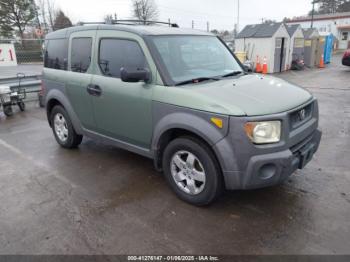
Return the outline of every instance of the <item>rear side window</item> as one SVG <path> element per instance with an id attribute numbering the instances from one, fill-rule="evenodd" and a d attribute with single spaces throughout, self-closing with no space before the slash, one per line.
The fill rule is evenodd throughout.
<path id="1" fill-rule="evenodd" d="M 91 61 L 91 60 L 92 38 L 85 37 L 83 38 L 76 38 L 72 39 L 71 56 L 71 71 L 76 72 L 85 73 L 88 69 L 90 65 Z"/>
<path id="2" fill-rule="evenodd" d="M 99 56 L 99 65 L 102 72 L 105 75 L 113 77 L 120 78 L 120 69 L 124 67 L 130 69 L 139 69 L 147 67 L 146 60 L 141 48 L 137 42 L 131 40 L 117 39 L 103 39 L 100 41 Z"/>
<path id="3" fill-rule="evenodd" d="M 68 39 L 51 39 L 46 42 L 45 46 L 44 63 L 44 67 L 49 68 L 61 70 L 67 70 L 68 47 Z"/>

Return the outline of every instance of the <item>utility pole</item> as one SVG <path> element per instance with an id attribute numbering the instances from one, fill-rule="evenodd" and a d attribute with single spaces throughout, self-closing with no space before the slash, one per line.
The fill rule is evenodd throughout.
<path id="1" fill-rule="evenodd" d="M 235 0 L 233 0 L 233 26 L 235 27 L 236 26 L 235 15 Z"/>
<path id="2" fill-rule="evenodd" d="M 168 25 L 171 26 L 171 21 L 169 17 L 168 20 Z"/>
<path id="3" fill-rule="evenodd" d="M 209 32 L 209 21 L 207 21 L 207 32 Z"/>
<path id="4" fill-rule="evenodd" d="M 192 29 L 194 29 L 194 20 L 192 20 Z"/>
<path id="5" fill-rule="evenodd" d="M 313 28 L 314 18 L 314 13 L 315 5 L 315 1 L 312 1 L 312 10 L 311 25 L 311 30 Z"/>
<path id="6" fill-rule="evenodd" d="M 238 7 L 237 22 L 237 28 L 236 29 L 238 33 L 239 31 L 240 17 L 240 0 L 238 0 Z"/>

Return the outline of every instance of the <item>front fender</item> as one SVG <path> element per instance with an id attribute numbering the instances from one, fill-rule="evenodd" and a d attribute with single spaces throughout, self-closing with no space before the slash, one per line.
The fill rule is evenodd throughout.
<path id="1" fill-rule="evenodd" d="M 169 130 L 174 129 L 182 129 L 194 133 L 206 141 L 211 147 L 227 135 L 228 131 L 229 117 L 224 115 L 220 115 L 203 111 L 195 110 L 176 106 L 158 102 L 155 102 L 153 108 L 153 118 L 154 122 L 152 144 L 152 150 L 156 151 L 157 149 L 162 135 Z M 219 128 L 210 121 L 213 116 L 223 120 L 223 128 Z"/>

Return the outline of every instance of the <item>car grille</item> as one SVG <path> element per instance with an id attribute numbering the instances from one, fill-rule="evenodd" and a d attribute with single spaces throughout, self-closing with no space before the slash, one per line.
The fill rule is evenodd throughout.
<path id="1" fill-rule="evenodd" d="M 295 111 L 291 113 L 289 117 L 290 123 L 291 128 L 294 129 L 300 126 L 311 119 L 313 110 L 313 107 L 314 103 L 310 103 L 304 107 Z"/>
<path id="2" fill-rule="evenodd" d="M 312 134 L 305 138 L 301 141 L 291 147 L 290 148 L 291 152 L 294 154 L 295 154 L 303 147 L 309 143 L 312 139 L 314 135 L 315 134 Z"/>

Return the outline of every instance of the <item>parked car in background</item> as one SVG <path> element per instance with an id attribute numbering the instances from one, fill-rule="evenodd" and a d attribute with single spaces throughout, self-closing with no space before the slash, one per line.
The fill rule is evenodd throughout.
<path id="1" fill-rule="evenodd" d="M 346 51 L 343 56 L 342 60 L 342 64 L 346 66 L 350 66 L 350 49 Z"/>
<path id="2" fill-rule="evenodd" d="M 58 144 L 65 148 L 76 148 L 86 136 L 106 142 L 153 159 L 156 170 L 163 171 L 168 184 L 180 198 L 195 205 L 206 205 L 213 201 L 224 189 L 248 189 L 266 187 L 284 182 L 295 170 L 304 168 L 317 150 L 321 139 L 321 133 L 318 129 L 318 104 L 316 98 L 306 90 L 277 78 L 247 73 L 242 65 L 221 39 L 207 32 L 161 26 L 127 25 L 118 25 L 83 26 L 55 31 L 46 36 L 43 78 L 43 88 L 48 120 Z"/>

